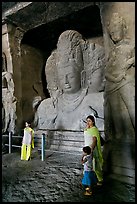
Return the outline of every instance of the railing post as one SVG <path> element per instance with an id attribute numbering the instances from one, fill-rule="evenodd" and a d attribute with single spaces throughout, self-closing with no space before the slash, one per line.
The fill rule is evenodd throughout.
<path id="1" fill-rule="evenodd" d="M 9 155 L 11 153 L 12 145 L 12 132 L 9 132 Z"/>
<path id="2" fill-rule="evenodd" d="M 44 161 L 45 157 L 45 134 L 43 132 L 42 136 L 41 147 L 41 160 Z"/>

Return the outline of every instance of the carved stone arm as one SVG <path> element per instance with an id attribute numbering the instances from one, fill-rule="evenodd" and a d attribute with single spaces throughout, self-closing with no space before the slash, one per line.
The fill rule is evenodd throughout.
<path id="1" fill-rule="evenodd" d="M 116 83 L 120 82 L 125 76 L 125 73 L 123 73 L 117 77 L 115 77 L 108 73 L 106 73 L 105 76 L 106 80 Z"/>
<path id="2" fill-rule="evenodd" d="M 131 66 L 135 66 L 135 57 L 131 57 L 133 58 L 128 59 L 126 63 L 126 69 L 130 68 Z"/>

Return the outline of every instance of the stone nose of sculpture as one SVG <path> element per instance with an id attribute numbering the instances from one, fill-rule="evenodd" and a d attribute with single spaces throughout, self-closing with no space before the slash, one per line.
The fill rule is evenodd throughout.
<path id="1" fill-rule="evenodd" d="M 66 73 L 65 80 L 65 88 L 70 88 L 69 80 L 68 79 L 68 75 Z"/>
<path id="2" fill-rule="evenodd" d="M 66 73 L 65 78 L 65 84 L 69 84 L 68 75 Z"/>

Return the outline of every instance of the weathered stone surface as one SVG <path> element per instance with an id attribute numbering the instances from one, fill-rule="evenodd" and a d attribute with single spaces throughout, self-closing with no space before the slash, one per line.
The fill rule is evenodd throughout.
<path id="1" fill-rule="evenodd" d="M 22 105 L 22 109 L 24 121 L 30 120 L 30 117 L 32 121 L 33 119 L 33 115 L 34 115 L 33 111 L 35 112 L 37 108 L 37 106 L 42 99 L 45 98 L 45 95 L 42 87 L 41 72 L 43 62 L 43 58 L 41 52 L 38 50 L 30 46 L 23 44 L 21 47 L 21 68 L 22 78 L 21 76 L 22 84 L 22 97 L 21 101 Z M 31 116 L 30 114 L 31 112 Z"/>
<path id="2" fill-rule="evenodd" d="M 82 36 L 78 32 L 69 30 L 63 33 L 59 38 L 56 51 L 54 51 L 47 61 L 47 64 L 45 69 L 47 81 L 47 85 L 50 92 L 51 98 L 46 100 L 42 102 L 38 108 L 37 112 L 38 122 L 38 128 L 48 128 L 76 130 L 81 130 L 85 125 L 82 124 L 83 122 L 90 113 L 93 113 L 97 119 L 97 126 L 103 130 L 103 119 L 101 124 L 99 122 L 99 116 L 103 118 L 103 93 L 98 92 L 103 90 L 103 83 L 104 55 L 104 51 L 102 47 L 94 43 L 90 43 L 87 41 L 82 40 Z M 70 74 L 77 79 L 73 83 L 69 77 Z M 73 116 L 74 114 L 75 110 L 77 118 Z"/>
<path id="3" fill-rule="evenodd" d="M 11 73 L 6 71 L 4 72 L 2 72 L 2 111 L 2 132 L 4 133 L 8 131 L 12 131 L 12 133 L 15 133 L 16 129 L 15 126 L 15 122 L 17 118 L 16 113 L 16 105 L 17 101 L 14 95 L 14 86 L 13 77 Z"/>
<path id="4" fill-rule="evenodd" d="M 113 134 L 117 138 L 122 138 L 122 134 L 125 138 L 134 138 L 135 118 L 135 93 L 134 89 L 135 85 L 135 48 L 128 39 L 127 40 L 125 34 L 127 28 L 124 19 L 117 13 L 113 13 L 112 17 L 108 26 L 108 30 L 110 37 L 110 49 L 105 76 L 106 77 L 105 94 L 105 104 L 107 110 L 109 110 L 109 114 L 108 116 L 106 112 L 106 127 L 110 120 L 109 116 L 111 115 L 113 123 L 111 124 L 115 131 Z M 114 110 L 114 108 L 117 112 L 121 112 L 120 117 Z M 124 124 L 124 136 L 122 131 L 123 129 Z M 110 112 L 112 109 L 115 113 Z M 118 98 L 116 103 L 115 98 Z"/>
<path id="5" fill-rule="evenodd" d="M 135 42 L 134 28 L 135 24 L 135 16 L 134 3 L 124 2 L 115 2 L 109 3 L 105 2 L 101 3 L 100 12 L 101 10 L 102 21 L 104 36 L 104 42 L 106 61 L 105 80 L 106 78 L 105 88 L 104 101 L 105 133 L 106 138 L 108 138 L 108 142 L 104 148 L 107 153 L 107 162 L 105 162 L 109 170 L 117 175 L 120 180 L 120 174 L 122 178 L 128 173 L 129 177 L 123 179 L 134 182 L 135 158 L 134 150 L 135 150 L 134 142 L 135 136 Z M 130 16 L 128 16 L 129 10 L 133 10 L 132 11 Z M 111 168 L 109 169 L 108 163 L 110 164 Z"/>
<path id="6" fill-rule="evenodd" d="M 103 125 L 104 121 L 103 114 L 103 102 L 104 78 L 103 76 L 105 64 L 104 63 L 104 49 L 99 45 L 89 41 L 83 40 L 81 34 L 76 31 L 72 30 L 67 30 L 60 35 L 57 45 L 57 48 L 48 59 L 46 65 L 45 70 L 47 81 L 47 86 L 50 92 L 51 97 L 42 101 L 38 107 L 35 117 L 35 122 L 37 119 L 37 129 L 55 129 L 72 130 L 77 131 L 82 130 L 85 126 L 86 117 L 91 114 L 95 115 L 96 120 L 96 124 L 100 130 L 104 131 Z M 69 144 L 66 149 L 73 147 L 77 148 L 74 142 L 73 143 L 69 142 Z M 53 138 L 52 147 L 55 146 L 53 133 L 50 133 L 50 137 Z M 58 141 L 60 145 L 57 145 L 57 149 L 63 145 L 64 146 L 63 142 Z M 63 134 L 65 137 L 65 133 L 61 133 L 63 141 Z M 82 147 L 80 143 L 79 148 Z M 64 138 L 64 143 L 66 141 Z"/>
<path id="7" fill-rule="evenodd" d="M 49 98 L 47 88 L 45 88 L 48 80 L 46 81 L 44 68 L 47 60 L 53 50 L 56 49 L 56 45 L 58 38 L 62 32 L 68 29 L 73 29 L 78 31 L 83 35 L 85 39 L 100 45 L 104 47 L 105 51 L 106 65 L 104 72 L 106 79 L 106 86 L 104 98 L 105 128 L 105 138 L 108 139 L 107 144 L 105 144 L 104 149 L 106 152 L 105 162 L 109 168 L 108 169 L 109 171 L 114 173 L 116 178 L 127 180 L 125 175 L 134 176 L 134 169 L 135 157 L 134 153 L 135 139 L 135 131 L 134 127 L 135 113 L 134 101 L 135 93 L 135 86 L 134 74 L 135 66 L 134 62 L 135 32 L 135 2 L 69 2 L 69 4 L 66 2 L 43 2 L 37 2 L 2 2 L 2 5 L 9 4 L 9 7 L 3 7 L 2 32 L 2 52 L 6 54 L 7 60 L 7 71 L 13 75 L 14 89 L 14 95 L 17 99 L 16 108 L 17 121 L 16 126 L 19 133 L 23 127 L 23 119 L 27 117 L 32 118 L 33 115 L 41 99 L 38 93 L 35 95 L 29 98 L 29 108 L 31 105 L 30 101 L 32 101 L 33 107 L 28 109 L 31 111 L 27 111 L 23 106 L 22 100 L 23 96 L 22 91 L 22 86 L 25 87 L 22 83 L 22 78 L 23 77 L 22 69 L 25 71 L 31 68 L 25 64 L 22 65 L 21 44 L 27 44 L 36 48 L 38 52 L 42 52 L 43 62 L 41 58 L 41 63 L 35 64 L 35 66 L 44 66 L 35 69 L 37 77 L 42 76 L 42 81 L 43 87 L 37 88 L 41 91 L 44 87 L 45 98 Z M 122 37 L 122 41 L 119 43 L 113 39 L 114 37 L 111 31 L 112 29 L 117 29 L 117 25 L 121 25 L 123 28 L 117 31 L 123 32 Z M 117 19 L 121 19 L 122 24 L 117 21 L 114 26 L 113 15 L 119 15 Z M 100 87 L 100 80 L 93 89 Z M 122 168 L 118 164 L 124 160 L 125 164 L 122 163 Z M 115 79 L 121 78 L 122 84 Z M 99 77 L 100 72 L 93 73 Z M 113 27 L 109 26 L 111 19 Z M 113 82 L 109 79 L 113 76 L 114 81 Z M 48 105 L 52 103 L 50 99 L 48 101 Z M 3 121 L 4 119 L 4 109 L 2 109 L 3 115 Z M 130 177 L 132 182 L 135 177 Z M 30 58 L 28 54 L 27 63 Z M 59 87 L 54 86 L 55 90 Z M 115 59 L 115 65 L 112 64 Z M 124 72 L 124 78 L 121 77 Z M 91 100 L 90 96 L 87 101 Z M 42 70 L 41 74 L 38 70 Z M 36 86 L 40 86 L 39 82 Z M 53 103 L 57 103 L 55 99 Z M 129 163 L 131 164 L 129 171 Z M 90 83 L 90 76 L 88 79 Z M 21 111 L 24 110 L 25 114 Z M 27 89 L 28 91 L 33 89 Z M 55 93 L 54 100 L 56 97 Z M 16 4 L 14 8 L 14 3 Z M 84 80 L 82 80 L 83 85 Z"/>
<path id="8" fill-rule="evenodd" d="M 65 16 L 82 9 L 88 7 L 95 4 L 93 3 L 95 2 L 16 2 L 18 3 L 12 2 L 2 2 L 3 14 L 3 19 L 6 19 L 7 17 L 7 21 L 12 21 L 18 26 L 24 30 L 26 31 L 39 26 L 43 24 L 45 24 L 55 20 L 61 17 Z M 34 14 L 35 12 L 35 16 Z"/>
<path id="9" fill-rule="evenodd" d="M 119 182 L 112 178 L 108 177 L 104 179 L 104 183 L 102 187 L 93 187 L 93 195 L 89 197 L 83 195 L 85 189 L 80 186 L 82 175 L 83 167 L 80 162 L 81 155 L 72 154 L 66 153 L 51 152 L 46 151 L 46 157 L 45 161 L 41 161 L 40 155 L 33 153 L 33 157 L 31 161 L 20 161 L 20 153 L 4 154 L 2 160 L 2 201 L 5 202 L 135 202 L 135 186 L 131 185 L 121 182 Z"/>

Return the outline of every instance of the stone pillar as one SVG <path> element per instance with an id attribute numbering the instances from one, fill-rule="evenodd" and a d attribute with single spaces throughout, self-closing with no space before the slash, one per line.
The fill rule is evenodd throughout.
<path id="1" fill-rule="evenodd" d="M 10 29 L 6 23 L 2 25 L 2 115 L 2 132 L 12 131 L 12 133 L 15 133 L 16 129 L 16 118 L 17 120 L 16 109 L 17 99 L 15 95 L 15 88 L 14 71 L 13 66 L 12 49 L 9 42 Z"/>
<path id="2" fill-rule="evenodd" d="M 105 132 L 107 140 L 108 141 L 104 148 L 105 164 L 104 169 L 113 175 L 117 179 L 121 180 L 128 183 L 135 183 L 135 2 L 105 2 L 100 4 L 100 11 L 103 30 L 104 41 L 106 62 L 105 79 L 106 77 L 104 100 L 104 104 L 105 128 Z"/>
<path id="3" fill-rule="evenodd" d="M 17 27 L 11 24 L 8 24 L 9 42 L 9 44 L 11 52 L 13 68 L 13 76 L 15 87 L 14 94 L 17 100 L 16 109 L 17 116 L 16 125 L 16 132 L 20 134 L 20 130 L 22 127 L 22 106 L 21 102 L 22 94 L 22 84 L 21 67 L 21 42 L 24 32 L 24 31 Z"/>

